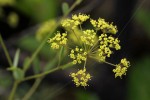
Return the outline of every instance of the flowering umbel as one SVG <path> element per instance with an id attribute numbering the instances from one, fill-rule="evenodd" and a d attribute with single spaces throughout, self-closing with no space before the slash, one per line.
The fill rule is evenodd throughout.
<path id="1" fill-rule="evenodd" d="M 114 74 L 115 72 L 115 77 L 120 76 L 118 77 L 122 77 L 122 75 L 126 75 L 126 72 L 129 66 L 130 66 L 130 62 L 126 60 L 128 59 L 125 58 L 120 60 L 122 61 L 118 64 L 117 64 L 115 69 L 113 69 Z"/>
<path id="2" fill-rule="evenodd" d="M 118 64 L 113 64 L 109 62 L 107 62 L 107 58 L 111 57 L 111 55 L 115 52 L 113 51 L 120 50 L 121 48 L 120 44 L 120 40 L 117 38 L 115 38 L 115 35 L 118 31 L 116 26 L 111 23 L 105 21 L 104 19 L 100 18 L 97 20 L 91 19 L 89 15 L 79 13 L 79 14 L 72 15 L 72 18 L 68 18 L 61 21 L 62 28 L 63 27 L 66 31 L 66 33 L 62 33 L 58 32 L 56 34 L 53 38 L 49 38 L 48 43 L 50 43 L 50 47 L 53 49 L 59 49 L 61 45 L 62 46 L 67 46 L 65 47 L 69 48 L 69 57 L 72 61 L 73 64 L 82 65 L 83 65 L 83 68 L 74 73 L 71 73 L 70 76 L 72 77 L 73 81 L 77 87 L 80 86 L 88 86 L 88 81 L 91 80 L 91 76 L 86 70 L 86 64 L 88 60 L 88 58 L 91 58 L 102 63 L 106 63 L 114 66 L 116 68 L 112 70 L 115 74 L 115 77 L 120 76 L 118 77 L 122 77 L 122 75 L 126 75 L 127 68 L 130 66 L 130 62 L 126 60 L 126 58 L 120 60 L 122 61 Z M 94 29 L 84 29 L 83 30 L 82 25 L 85 21 L 90 21 L 90 22 Z M 97 37 L 97 33 L 100 33 L 99 37 L 98 35 Z M 73 47 L 70 43 L 74 44 L 74 46 Z"/>
<path id="3" fill-rule="evenodd" d="M 86 72 L 86 68 L 84 68 L 79 70 L 75 73 L 71 73 L 70 76 L 74 79 L 72 80 L 78 88 L 78 86 L 83 86 L 84 86 L 84 87 L 89 85 L 87 83 L 90 79 L 91 81 L 91 75 L 90 74 Z"/>
<path id="4" fill-rule="evenodd" d="M 67 34 L 66 33 L 62 33 L 62 34 L 61 36 L 60 32 L 56 32 L 58 33 L 54 36 L 56 37 L 50 38 L 48 38 L 50 39 L 46 42 L 51 43 L 51 48 L 55 49 L 59 49 L 61 47 L 59 46 L 66 45 L 67 41 L 67 37 L 66 39 Z"/>

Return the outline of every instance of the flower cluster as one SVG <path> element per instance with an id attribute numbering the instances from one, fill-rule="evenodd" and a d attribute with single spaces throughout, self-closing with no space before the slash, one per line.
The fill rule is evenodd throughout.
<path id="1" fill-rule="evenodd" d="M 73 58 L 73 64 L 77 64 L 77 63 L 81 64 L 83 62 L 81 61 L 86 61 L 87 52 L 86 52 L 81 48 L 76 47 L 75 49 L 72 49 L 70 55 L 69 55 L 72 60 Z"/>
<path id="2" fill-rule="evenodd" d="M 93 31 L 95 30 L 88 30 L 90 29 L 83 31 L 83 34 L 80 38 L 83 44 L 84 42 L 86 45 L 93 46 L 95 43 L 96 36 L 96 32 Z"/>
<path id="3" fill-rule="evenodd" d="M 74 29 L 79 25 L 80 25 L 85 21 L 90 18 L 88 17 L 90 16 L 83 14 L 77 14 L 79 15 L 74 15 L 73 14 L 72 19 L 66 19 L 61 22 L 62 26 L 66 28 L 69 28 Z"/>
<path id="4" fill-rule="evenodd" d="M 126 60 L 128 59 L 125 58 L 120 60 L 122 61 L 117 65 L 116 66 L 115 70 L 114 68 L 113 71 L 115 73 L 115 77 L 120 76 L 118 77 L 122 77 L 122 75 L 126 75 L 126 72 L 129 66 L 130 66 L 130 62 Z"/>
<path id="5" fill-rule="evenodd" d="M 82 69 L 75 73 L 71 73 L 71 75 L 70 75 L 73 79 L 73 80 L 77 87 L 78 86 L 88 86 L 87 82 L 91 79 L 91 75 L 86 73 L 86 64 L 88 60 L 86 59 L 91 58 L 97 60 L 102 63 L 106 63 L 112 65 L 116 67 L 113 71 L 115 73 L 115 77 L 125 75 L 128 67 L 129 67 L 129 61 L 126 60 L 126 58 L 122 59 L 120 63 L 121 64 L 113 64 L 106 62 L 107 58 L 111 57 L 111 56 L 115 50 L 120 50 L 121 48 L 120 44 L 120 40 L 114 36 L 117 32 L 118 31 L 116 26 L 115 26 L 111 23 L 106 22 L 104 19 L 100 18 L 97 20 L 90 19 L 90 18 L 89 15 L 81 14 L 77 14 L 79 15 L 73 15 L 71 19 L 68 18 L 62 21 L 61 24 L 63 28 L 67 31 L 67 33 L 63 33 L 62 35 L 58 32 L 55 37 L 51 38 L 50 38 L 48 42 L 51 44 L 51 48 L 55 49 L 59 49 L 59 46 L 68 44 L 68 45 L 67 45 L 70 51 L 69 57 L 72 59 L 72 63 L 75 64 L 80 64 L 84 65 Z M 88 20 L 89 18 L 91 23 L 94 28 L 95 29 L 82 29 L 81 24 L 86 21 Z M 69 43 L 71 43 L 73 42 L 75 44 L 75 46 L 73 46 L 69 45 Z M 71 38 L 68 38 L 66 37 L 68 33 Z M 100 35 L 99 37 L 96 35 L 99 31 Z M 75 43 L 74 42 L 75 42 L 75 41 L 79 43 Z"/>
<path id="6" fill-rule="evenodd" d="M 115 48 L 117 50 L 121 49 L 121 48 L 119 44 L 120 41 L 118 39 L 111 36 L 107 36 L 109 35 L 103 33 L 103 35 L 102 33 L 100 37 L 99 35 L 100 47 L 99 45 L 100 49 L 99 47 L 98 52 L 100 54 L 98 54 L 100 57 L 100 61 L 105 61 L 106 57 L 111 57 L 109 56 L 113 53 L 112 52 L 111 48 Z"/>
<path id="7" fill-rule="evenodd" d="M 90 79 L 91 81 L 91 75 L 88 73 L 86 73 L 86 69 L 84 67 L 83 69 L 77 70 L 79 71 L 75 73 L 71 73 L 70 76 L 74 79 L 72 80 L 78 88 L 78 86 L 80 86 L 84 86 L 84 87 L 89 85 L 87 83 Z"/>
<path id="8" fill-rule="evenodd" d="M 61 36 L 60 32 L 56 32 L 58 33 L 54 36 L 56 37 L 50 38 L 49 39 L 47 42 L 51 44 L 51 48 L 54 49 L 59 49 L 60 47 L 60 46 L 68 44 L 67 43 L 67 37 L 66 39 L 67 33 L 62 33 L 62 34 Z"/>
<path id="9" fill-rule="evenodd" d="M 98 21 L 91 19 L 90 21 L 94 28 L 96 28 L 96 30 L 100 30 L 104 33 L 109 33 L 116 34 L 117 32 L 117 27 L 112 24 L 113 23 L 110 24 L 103 19 L 101 18 L 99 18 Z"/>

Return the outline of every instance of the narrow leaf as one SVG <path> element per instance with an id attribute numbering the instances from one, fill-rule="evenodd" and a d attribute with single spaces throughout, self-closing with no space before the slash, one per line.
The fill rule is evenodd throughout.
<path id="1" fill-rule="evenodd" d="M 62 11 L 65 16 L 66 12 L 67 14 L 69 10 L 69 6 L 65 1 L 62 5 Z"/>
<path id="2" fill-rule="evenodd" d="M 15 54 L 13 65 L 15 67 L 19 66 L 18 65 L 19 60 L 20 50 L 18 49 Z"/>

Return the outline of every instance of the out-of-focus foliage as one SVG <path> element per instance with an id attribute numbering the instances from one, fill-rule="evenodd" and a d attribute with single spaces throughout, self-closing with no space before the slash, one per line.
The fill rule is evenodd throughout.
<path id="1" fill-rule="evenodd" d="M 8 88 L 8 85 L 9 87 L 12 83 L 11 80 L 12 82 L 10 75 L 4 71 L 5 70 L 0 69 L 0 87 L 1 91 L 6 88 Z M 0 93 L 0 95 L 1 95 L 1 94 Z"/>
<path id="2" fill-rule="evenodd" d="M 129 96 L 128 100 L 150 100 L 150 76 L 149 78 L 150 74 L 150 57 L 146 57 L 137 62 L 136 63 L 132 68 L 132 70 L 129 78 L 128 91 Z"/>
<path id="3" fill-rule="evenodd" d="M 7 93 L 9 88 L 12 84 L 12 80 L 11 75 L 6 72 L 6 70 L 0 69 L 0 99 L 2 100 L 6 100 L 6 98 L 8 94 Z"/>
<path id="4" fill-rule="evenodd" d="M 2 8 L 0 8 L 0 20 L 2 18 L 4 14 L 3 15 L 4 12 Z"/>
<path id="5" fill-rule="evenodd" d="M 79 90 L 75 92 L 77 93 L 75 94 L 77 99 L 75 100 L 100 100 L 98 96 L 92 92 L 88 92 L 83 90 Z"/>
<path id="6" fill-rule="evenodd" d="M 145 32 L 146 30 L 148 34 L 149 32 L 148 36 L 150 36 L 150 14 L 148 10 L 147 10 L 142 9 L 138 11 L 136 15 L 136 19 L 141 25 L 143 29 L 144 27 Z"/>
<path id="7" fill-rule="evenodd" d="M 0 0 L 0 6 L 9 5 L 13 5 L 15 2 L 15 0 Z"/>
<path id="8" fill-rule="evenodd" d="M 31 36 L 27 36 L 22 38 L 18 40 L 17 45 L 18 46 L 23 50 L 25 50 L 31 52 L 31 53 L 35 51 L 35 50 L 39 45 L 40 43 L 34 38 L 36 37 L 29 35 Z M 53 51 L 51 50 L 50 52 L 49 45 L 45 45 L 47 46 L 44 46 L 40 52 L 40 55 L 46 58 L 54 57 L 55 55 L 55 51 Z"/>
<path id="9" fill-rule="evenodd" d="M 23 12 L 28 15 L 32 17 L 33 20 L 41 22 L 49 19 L 52 18 L 56 17 L 56 16 L 58 9 L 58 1 L 56 0 L 18 0 L 16 3 L 16 7 Z"/>
<path id="10" fill-rule="evenodd" d="M 8 24 L 12 27 L 16 27 L 17 26 L 19 21 L 19 17 L 15 12 L 11 12 L 8 17 L 7 20 Z"/>
<path id="11" fill-rule="evenodd" d="M 65 1 L 62 5 L 62 11 L 64 15 L 69 11 L 69 6 Z"/>
<path id="12" fill-rule="evenodd" d="M 57 25 L 56 20 L 52 19 L 50 20 L 49 20 L 41 24 L 36 33 L 36 38 L 38 41 L 42 41 L 44 39 L 48 33 L 51 33 L 51 31 L 54 27 L 55 29 L 56 23 Z"/>

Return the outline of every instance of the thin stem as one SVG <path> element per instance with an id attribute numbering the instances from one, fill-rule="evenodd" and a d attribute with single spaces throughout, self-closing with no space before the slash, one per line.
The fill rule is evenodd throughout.
<path id="1" fill-rule="evenodd" d="M 5 54 L 9 64 L 9 66 L 13 66 L 13 64 L 11 58 L 7 49 L 2 38 L 1 33 L 0 35 L 0 42 L 4 51 Z"/>
<path id="2" fill-rule="evenodd" d="M 45 76 L 38 78 L 37 78 L 32 86 L 25 96 L 24 96 L 22 100 L 29 100 L 29 99 L 33 94 L 36 90 L 40 84 L 44 77 Z"/>
<path id="3" fill-rule="evenodd" d="M 81 31 L 83 30 L 82 27 L 81 23 L 79 26 Z"/>
<path id="4" fill-rule="evenodd" d="M 57 67 L 53 69 L 42 73 L 30 76 L 27 77 L 22 80 L 23 81 L 31 80 L 32 79 L 41 77 L 56 71 L 62 68 L 59 67 Z"/>
<path id="5" fill-rule="evenodd" d="M 84 67 L 85 68 L 87 60 L 85 60 Z"/>
<path id="6" fill-rule="evenodd" d="M 91 47 L 90 51 L 94 51 L 94 46 L 96 49 L 97 47 L 95 47 L 99 41 L 99 40 Z M 98 47 L 99 47 L 99 46 Z"/>
<path id="7" fill-rule="evenodd" d="M 32 79 L 41 77 L 56 71 L 61 69 L 65 69 L 73 65 L 72 62 L 70 62 L 66 64 L 59 67 L 56 67 L 48 71 L 38 74 L 30 76 L 27 77 L 20 81 L 24 82 L 23 81 L 31 80 Z"/>
<path id="8" fill-rule="evenodd" d="M 109 65 L 114 66 L 116 67 L 116 65 L 106 61 L 103 62 Z"/>
<path id="9" fill-rule="evenodd" d="M 15 81 L 13 85 L 13 88 L 12 89 L 9 97 L 8 100 L 13 100 L 14 98 L 15 93 L 19 83 L 19 81 Z"/>

